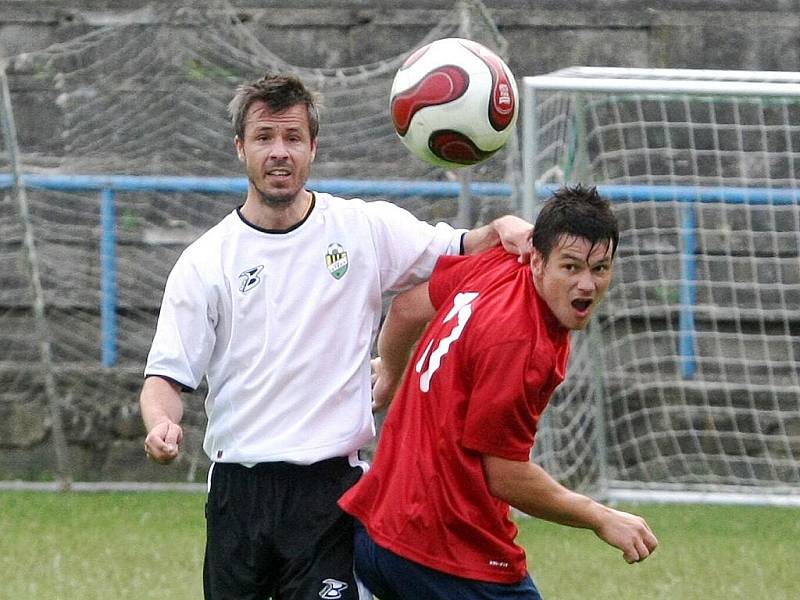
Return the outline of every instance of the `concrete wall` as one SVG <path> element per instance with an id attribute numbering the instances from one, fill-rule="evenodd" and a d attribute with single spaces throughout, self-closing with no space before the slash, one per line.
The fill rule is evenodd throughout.
<path id="1" fill-rule="evenodd" d="M 541 74 L 573 65 L 735 69 L 800 71 L 800 0 L 684 0 L 649 2 L 626 0 L 486 0 L 486 4 L 509 45 L 509 64 L 517 76 Z M 401 54 L 418 43 L 441 17 L 453 9 L 454 0 L 410 1 L 399 3 L 394 0 L 332 2 L 291 0 L 262 2 L 243 0 L 236 2 L 239 18 L 262 25 L 270 49 L 290 63 L 311 67 L 345 67 L 376 61 Z M 135 398 L 141 379 L 139 365 L 131 371 L 113 375 L 124 381 L 115 388 L 104 373 L 58 373 L 59 389 L 77 390 L 66 404 L 64 419 L 71 450 L 74 474 L 78 479 L 203 480 L 205 460 L 199 448 L 204 422 L 201 393 L 187 399 L 187 448 L 180 462 L 165 470 L 143 460 L 142 443 L 144 434 Z M 37 0 L 0 0 L 0 59 L 43 49 L 107 25 L 123 23 L 151 23 L 157 18 L 142 0 L 88 0 L 65 2 Z M 33 403 L 0 402 L 0 479 L 19 477 L 35 480 L 52 472 L 53 457 L 46 404 L 40 392 Z M 204 12 L 220 8 L 215 2 L 199 0 L 183 13 L 180 27 L 198 27 Z M 32 102 L 26 116 L 24 107 L 16 106 L 16 119 L 22 130 L 44 122 Z M 0 371 L 0 380 L 30 378 L 29 390 L 42 387 L 35 367 L 30 373 Z M 109 398 L 107 389 L 129 388 L 127 398 Z M 98 383 L 92 390 L 84 390 L 86 379 Z M 416 208 L 421 219 L 431 216 Z"/>
<path id="2" fill-rule="evenodd" d="M 510 45 L 510 66 L 519 76 L 538 74 L 573 65 L 750 69 L 763 70 L 800 70 L 800 3 L 796 0 L 674 0 L 650 1 L 616 0 L 485 0 L 485 4 Z M 270 48 L 290 62 L 304 66 L 348 66 L 399 54 L 418 42 L 436 20 L 454 7 L 454 0 L 409 1 L 401 3 L 391 0 L 323 2 L 316 0 L 267 1 L 235 0 L 240 17 L 263 25 L 271 35 Z M 144 0 L 83 0 L 68 2 L 37 0 L 0 0 L 0 58 L 37 50 L 105 25 L 126 22 L 152 22 L 153 16 Z M 196 24 L 204 11 L 219 9 L 216 2 L 199 0 L 185 14 L 185 26 Z"/>

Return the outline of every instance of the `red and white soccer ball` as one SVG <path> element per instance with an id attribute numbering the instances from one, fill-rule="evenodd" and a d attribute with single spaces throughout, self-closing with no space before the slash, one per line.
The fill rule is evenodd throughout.
<path id="1" fill-rule="evenodd" d="M 395 130 L 406 147 L 417 156 L 430 163 L 447 168 L 457 168 L 476 164 L 489 158 L 504 146 L 513 131 L 518 111 L 518 91 L 513 74 L 500 57 L 479 43 L 461 38 L 445 38 L 430 43 L 413 52 L 398 70 L 392 85 L 390 111 Z"/>

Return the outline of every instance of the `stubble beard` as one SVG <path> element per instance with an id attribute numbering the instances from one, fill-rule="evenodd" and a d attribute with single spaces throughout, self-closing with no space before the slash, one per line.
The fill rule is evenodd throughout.
<path id="1" fill-rule="evenodd" d="M 253 188 L 256 192 L 261 203 L 270 208 L 283 209 L 291 205 L 297 197 L 298 191 L 293 191 L 287 190 L 283 193 L 277 194 L 269 194 L 260 189 L 251 177 L 250 182 Z"/>

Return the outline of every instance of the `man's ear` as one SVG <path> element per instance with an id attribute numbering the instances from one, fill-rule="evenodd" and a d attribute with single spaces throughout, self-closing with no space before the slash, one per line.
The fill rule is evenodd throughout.
<path id="1" fill-rule="evenodd" d="M 234 137 L 234 144 L 237 154 L 238 158 L 241 162 L 245 162 L 245 157 L 243 145 L 238 135 Z"/>
<path id="2" fill-rule="evenodd" d="M 531 252 L 530 266 L 533 276 L 538 279 L 542 277 L 544 272 L 545 262 L 543 255 L 539 251 L 534 248 Z"/>

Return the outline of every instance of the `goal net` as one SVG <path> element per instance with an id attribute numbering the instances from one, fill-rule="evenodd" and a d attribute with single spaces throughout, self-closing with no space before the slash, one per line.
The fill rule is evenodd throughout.
<path id="1" fill-rule="evenodd" d="M 270 10 L 237 7 L 235 2 L 178 0 L 152 3 L 119 18 L 119 22 L 47 49 L 11 57 L 3 64 L 11 95 L 2 99 L 14 116 L 16 141 L 5 135 L 0 142 L 0 327 L 0 479 L 48 479 L 56 470 L 77 480 L 144 479 L 201 480 L 206 476 L 200 443 L 205 421 L 201 392 L 187 398 L 185 450 L 177 463 L 165 470 L 142 461 L 142 434 L 137 397 L 167 273 L 184 247 L 243 200 L 243 187 L 201 193 L 175 183 L 170 191 L 146 183 L 158 179 L 244 178 L 236 156 L 226 108 L 238 84 L 260 77 L 266 70 L 293 72 L 322 95 L 321 128 L 312 181 L 409 180 L 449 183 L 452 174 L 414 158 L 396 137 L 389 114 L 389 93 L 395 72 L 413 48 L 443 37 L 466 36 L 502 52 L 504 42 L 478 0 L 463 0 L 431 13 L 431 20 L 403 31 L 407 44 L 388 39 L 385 54 L 363 64 L 332 66 L 300 65 L 290 50 L 276 51 L 277 42 L 291 48 L 282 36 L 298 34 L 298 45 L 308 31 L 270 25 Z M 426 220 L 452 220 L 458 207 L 456 198 L 404 198 L 396 201 Z M 42 471 L 43 458 L 52 455 L 57 414 L 61 415 L 71 464 Z M 471 171 L 475 181 L 498 182 L 506 178 L 506 156 L 500 154 Z M 102 182 L 107 175 L 125 181 L 124 189 L 105 189 Z M 14 172 L 23 174 L 21 187 L 12 185 Z M 396 25 L 377 22 L 376 33 Z"/>
<path id="2" fill-rule="evenodd" d="M 576 336 L 569 384 L 554 398 L 537 445 L 537 456 L 554 474 L 578 487 L 604 490 L 611 499 L 702 499 L 800 504 L 800 103 L 800 73 L 576 67 L 523 80 L 523 171 L 525 212 L 531 216 L 553 186 L 566 182 L 593 184 L 612 201 L 622 229 L 614 283 L 589 332 Z"/>

